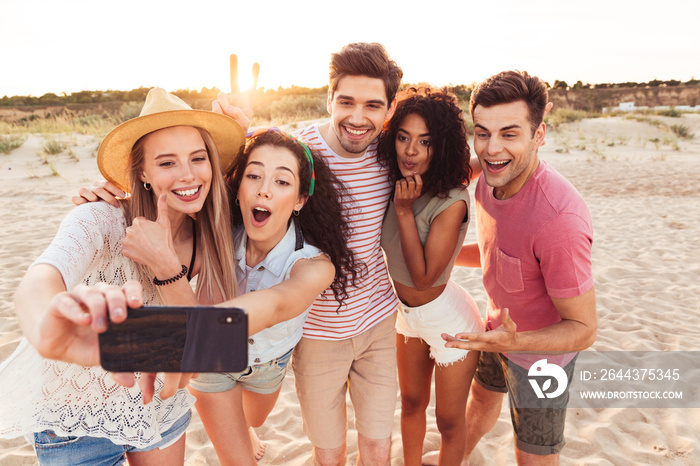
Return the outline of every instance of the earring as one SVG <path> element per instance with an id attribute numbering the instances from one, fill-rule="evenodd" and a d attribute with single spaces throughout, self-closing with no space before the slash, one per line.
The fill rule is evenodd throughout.
<path id="1" fill-rule="evenodd" d="M 298 217 L 300 212 L 299 210 L 294 210 L 293 212 L 294 216 L 297 216 Z"/>
<path id="2" fill-rule="evenodd" d="M 235 205 L 239 206 L 240 205 L 239 200 L 237 197 L 234 202 L 235 204 Z"/>
<path id="3" fill-rule="evenodd" d="M 152 188 L 151 184 L 147 182 L 144 182 L 143 185 L 145 189 L 145 190 L 150 191 Z"/>

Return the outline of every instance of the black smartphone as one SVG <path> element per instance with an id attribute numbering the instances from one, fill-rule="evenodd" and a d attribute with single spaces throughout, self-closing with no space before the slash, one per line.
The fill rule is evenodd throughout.
<path id="1" fill-rule="evenodd" d="M 248 366 L 248 329 L 247 314 L 241 308 L 149 306 L 128 310 L 127 319 L 121 323 L 109 322 L 107 330 L 99 335 L 100 358 L 102 367 L 106 370 L 115 372 L 240 372 Z"/>

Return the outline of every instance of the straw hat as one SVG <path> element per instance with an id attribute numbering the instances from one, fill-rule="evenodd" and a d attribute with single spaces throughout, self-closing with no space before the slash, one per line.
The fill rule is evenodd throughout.
<path id="1" fill-rule="evenodd" d="M 163 88 L 153 88 L 148 94 L 140 116 L 125 122 L 115 128 L 104 138 L 99 147 L 97 155 L 97 162 L 100 172 L 106 179 L 126 192 L 130 192 L 131 188 L 129 181 L 128 162 L 132 148 L 139 138 L 153 131 L 174 126 L 192 126 L 204 129 L 211 135 L 219 152 L 221 169 L 225 173 L 231 168 L 236 157 L 241 151 L 245 143 L 245 133 L 241 126 L 230 117 L 204 110 L 194 110 L 178 97 L 168 93 Z"/>

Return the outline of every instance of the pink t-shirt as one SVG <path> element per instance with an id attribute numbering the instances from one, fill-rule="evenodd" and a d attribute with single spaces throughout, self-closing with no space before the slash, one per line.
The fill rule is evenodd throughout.
<path id="1" fill-rule="evenodd" d="M 506 200 L 497 200 L 493 194 L 493 188 L 487 185 L 482 174 L 478 181 L 475 194 L 477 222 L 477 234 L 481 257 L 484 285 L 489 298 L 487 329 L 494 329 L 501 325 L 501 309 L 507 308 L 519 331 L 535 330 L 559 322 L 561 318 L 550 297 L 569 298 L 581 295 L 593 287 L 591 256 L 593 232 L 590 213 L 582 197 L 566 179 L 544 161 L 540 161 L 539 168 L 516 195 Z M 536 355 L 512 354 L 508 358 L 515 362 L 531 363 L 541 358 Z M 552 359 L 565 363 L 573 358 L 576 353 L 568 353 Z"/>

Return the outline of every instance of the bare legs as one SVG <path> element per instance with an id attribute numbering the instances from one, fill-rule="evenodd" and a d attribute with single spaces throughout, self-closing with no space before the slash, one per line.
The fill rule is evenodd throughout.
<path id="1" fill-rule="evenodd" d="M 389 464 L 391 449 L 391 438 L 381 439 L 370 439 L 358 433 L 358 448 L 359 452 L 358 465 L 363 466 L 384 466 Z"/>
<path id="2" fill-rule="evenodd" d="M 246 390 L 242 390 L 242 394 L 243 408 L 249 428 L 249 436 L 255 459 L 260 460 L 263 456 L 265 451 L 265 447 L 259 439 L 254 428 L 262 426 L 273 408 L 279 396 L 281 390 L 281 386 L 277 391 L 271 394 L 260 394 Z"/>
<path id="3" fill-rule="evenodd" d="M 467 463 L 471 454 L 482 437 L 494 427 L 500 415 L 504 393 L 496 392 L 487 390 L 478 383 L 473 383 L 470 390 L 470 394 L 465 415 L 467 426 L 467 431 L 465 449 L 465 463 Z"/>
<path id="4" fill-rule="evenodd" d="M 469 458 L 482 437 L 494 427 L 500 415 L 504 394 L 487 390 L 478 383 L 472 383 L 465 416 L 466 420 L 466 437 L 464 458 L 462 464 L 465 465 L 469 464 Z M 517 465 L 558 465 L 560 453 L 544 456 L 536 455 L 522 451 L 516 445 L 515 450 Z M 438 465 L 437 459 L 440 452 L 434 451 L 423 456 L 423 465 Z"/>
<path id="5" fill-rule="evenodd" d="M 397 334 L 397 351 L 399 382 L 401 390 L 401 422 L 404 462 L 407 466 L 423 464 L 421 458 L 426 428 L 426 411 L 430 398 L 430 388 L 434 362 L 429 355 L 429 347 L 422 339 L 412 338 L 406 339 L 403 335 Z M 452 464 L 460 464 L 465 450 L 466 427 L 463 413 L 466 405 L 469 388 L 478 359 L 478 352 L 470 352 L 466 359 L 446 366 L 437 366 L 435 370 L 436 402 L 436 414 L 438 429 L 441 434 L 441 451 L 437 464 L 445 465 Z"/>
<path id="6" fill-rule="evenodd" d="M 423 341 L 416 338 L 406 338 L 402 335 L 397 333 L 396 337 L 397 347 L 397 360 L 398 376 L 401 395 L 401 426 L 404 462 L 405 466 L 420 465 L 426 428 L 426 409 L 429 403 L 431 383 L 434 361 L 428 356 L 429 346 Z"/>
<path id="7" fill-rule="evenodd" d="M 341 447 L 327 449 L 314 447 L 313 452 L 314 466 L 341 466 L 346 464 L 346 446 L 344 443 Z"/>
<path id="8" fill-rule="evenodd" d="M 254 465 L 258 454 L 262 456 L 264 449 L 252 428 L 262 425 L 272 409 L 280 393 L 280 389 L 271 394 L 259 394 L 242 389 L 237 385 L 232 389 L 224 392 L 210 393 L 198 391 L 190 387 L 191 392 L 197 397 L 196 408 L 219 459 L 223 465 Z"/>
<path id="9" fill-rule="evenodd" d="M 183 435 L 173 444 L 162 450 L 156 448 L 152 450 L 144 452 L 139 452 L 127 453 L 127 458 L 129 466 L 158 466 L 166 464 L 169 465 L 184 465 L 185 445 L 186 438 L 184 432 Z"/>
<path id="10" fill-rule="evenodd" d="M 359 455 L 357 464 L 360 466 L 384 466 L 389 464 L 391 449 L 391 438 L 383 439 L 369 439 L 358 433 L 358 445 Z M 346 446 L 344 443 L 342 446 L 330 449 L 314 448 L 314 464 L 318 466 L 341 466 L 346 464 Z"/>
<path id="11" fill-rule="evenodd" d="M 462 465 L 469 465 L 469 457 L 482 437 L 494 427 L 499 417 L 504 393 L 489 391 L 485 389 L 478 383 L 472 383 L 467 403 L 465 415 L 466 432 Z M 424 465 L 438 465 L 442 447 L 441 445 L 441 450 L 427 453 L 423 456 L 422 460 Z"/>
<path id="12" fill-rule="evenodd" d="M 444 465 L 460 464 L 465 452 L 466 442 L 466 431 L 467 427 L 464 416 L 456 414 L 461 412 L 461 406 L 466 406 L 470 387 L 479 357 L 479 353 L 471 350 L 466 358 L 449 366 L 437 366 L 435 375 L 436 399 L 436 416 L 438 428 L 441 434 L 441 449 L 439 464 Z"/>
<path id="13" fill-rule="evenodd" d="M 515 451 L 517 464 L 520 466 L 555 466 L 559 465 L 560 453 L 553 454 L 544 456 L 528 453 L 521 450 L 516 445 Z"/>
<path id="14" fill-rule="evenodd" d="M 250 440 L 242 402 L 242 390 L 238 384 L 234 388 L 225 392 L 207 393 L 188 387 L 197 399 L 195 406 L 222 465 L 246 465 L 250 466 L 256 464 Z"/>

